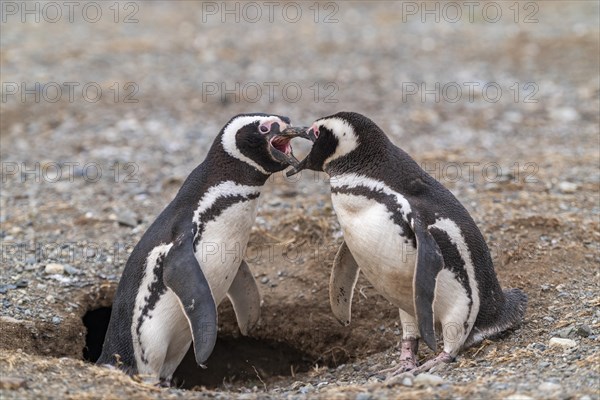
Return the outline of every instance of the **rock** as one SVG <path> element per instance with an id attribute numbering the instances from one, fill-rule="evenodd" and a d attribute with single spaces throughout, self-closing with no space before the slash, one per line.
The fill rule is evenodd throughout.
<path id="1" fill-rule="evenodd" d="M 550 339 L 549 344 L 550 347 L 555 347 L 570 348 L 577 347 L 577 342 L 571 339 L 567 339 L 563 338 L 554 337 Z"/>
<path id="2" fill-rule="evenodd" d="M 578 187 L 577 184 L 565 181 L 559 183 L 558 188 L 562 193 L 569 194 L 575 193 Z"/>
<path id="3" fill-rule="evenodd" d="M 413 374 L 409 372 L 406 372 L 401 374 L 393 376 L 386 380 L 386 383 L 388 387 L 400 385 L 409 387 L 414 385 L 413 384 L 414 378 L 415 378 Z"/>
<path id="4" fill-rule="evenodd" d="M 61 264 L 54 263 L 50 263 L 46 265 L 44 270 L 46 274 L 51 275 L 59 274 L 63 274 L 65 269 L 63 265 Z"/>
<path id="5" fill-rule="evenodd" d="M 62 319 L 60 317 L 56 316 L 55 315 L 52 319 L 52 323 L 56 325 L 60 324 L 62 321 Z"/>
<path id="6" fill-rule="evenodd" d="M 16 377 L 5 376 L 1 376 L 0 379 L 0 390 L 14 390 L 22 388 L 26 388 L 27 386 L 26 380 L 22 378 Z"/>
<path id="7" fill-rule="evenodd" d="M 575 328 L 573 326 L 569 326 L 559 330 L 555 333 L 558 337 L 563 338 L 568 338 L 574 336 L 575 332 Z"/>
<path id="8" fill-rule="evenodd" d="M 559 107 L 561 108 L 556 108 L 551 111 L 550 116 L 553 120 L 564 122 L 571 122 L 579 119 L 579 115 L 578 111 L 573 108 L 569 107 Z"/>
<path id="9" fill-rule="evenodd" d="M 545 392 L 556 392 L 562 390 L 562 386 L 559 384 L 552 382 L 543 382 L 538 386 L 538 390 Z"/>
<path id="10" fill-rule="evenodd" d="M 64 268 L 65 272 L 70 275 L 74 275 L 82 273 L 80 271 L 80 270 L 70 265 L 66 264 L 65 263 Z"/>
<path id="11" fill-rule="evenodd" d="M 591 336 L 593 333 L 592 329 L 588 325 L 584 324 L 577 328 L 576 333 L 578 335 L 585 338 Z"/>
<path id="12" fill-rule="evenodd" d="M 28 281 L 24 280 L 20 280 L 15 283 L 16 288 L 24 288 L 28 287 Z"/>
<path id="13" fill-rule="evenodd" d="M 123 210 L 119 212 L 118 212 L 116 216 L 116 219 L 119 224 L 119 225 L 132 227 L 136 227 L 138 223 L 138 219 L 136 214 L 133 211 L 129 210 Z"/>
<path id="14" fill-rule="evenodd" d="M 8 292 L 8 290 L 16 289 L 17 287 L 16 285 L 10 284 L 3 284 L 5 285 L 0 285 L 0 294 L 4 294 Z"/>
<path id="15" fill-rule="evenodd" d="M 310 383 L 307 384 L 307 385 L 300 387 L 299 392 L 303 394 L 306 394 L 310 392 L 314 389 L 314 386 Z"/>
<path id="16" fill-rule="evenodd" d="M 265 277 L 261 278 L 260 282 L 264 284 L 267 284 L 269 282 L 269 278 L 268 277 Z"/>
<path id="17" fill-rule="evenodd" d="M 368 393 L 360 393 L 356 395 L 355 400 L 369 400 L 373 399 L 372 395 Z"/>
<path id="18" fill-rule="evenodd" d="M 535 400 L 535 399 L 529 396 L 523 394 L 519 394 L 517 393 L 504 398 L 504 400 Z"/>
<path id="19" fill-rule="evenodd" d="M 431 374 L 424 373 L 416 376 L 413 382 L 415 386 L 427 387 L 428 386 L 438 386 L 443 384 L 444 383 L 444 379 L 439 376 Z"/>

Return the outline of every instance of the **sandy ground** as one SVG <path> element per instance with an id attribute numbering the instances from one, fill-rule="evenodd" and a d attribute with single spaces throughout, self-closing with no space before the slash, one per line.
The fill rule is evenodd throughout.
<path id="1" fill-rule="evenodd" d="M 39 22 L 3 1 L 0 43 L 2 94 L 0 130 L 2 166 L 0 296 L 0 397 L 5 398 L 357 398 L 421 398 L 598 399 L 600 318 L 598 289 L 599 241 L 599 6 L 593 1 L 477 3 L 472 15 L 462 6 L 460 17 L 443 3 L 399 2 L 282 3 L 269 14 L 269 5 L 258 2 L 261 18 L 242 3 L 229 3 L 235 14 L 223 14 L 221 2 L 142 2 L 100 3 L 101 16 L 82 5 L 74 10 L 71 23 L 66 6 L 59 21 L 50 3 L 39 3 Z M 396 310 L 361 277 L 355 294 L 352 325 L 342 328 L 329 310 L 327 287 L 331 261 L 343 237 L 331 206 L 326 175 L 307 173 L 293 180 L 277 174 L 267 184 L 246 258 L 259 283 L 264 302 L 260 325 L 246 338 L 240 337 L 230 303 L 220 304 L 220 340 L 204 372 L 186 360 L 178 370 L 178 388 L 156 388 L 144 377 L 132 377 L 85 361 L 94 358 L 117 283 L 129 251 L 172 197 L 189 172 L 202 160 L 220 127 L 236 113 L 260 111 L 284 114 L 300 125 L 340 110 L 358 111 L 374 119 L 393 139 L 465 204 L 487 239 L 502 286 L 523 288 L 529 296 L 528 312 L 520 329 L 461 353 L 456 362 L 431 372 L 435 377 L 415 378 L 409 375 L 388 382 L 378 372 L 398 359 L 401 333 Z M 298 142 L 295 152 L 305 155 L 308 145 Z M 553 338 L 571 340 L 562 346 L 550 345 Z M 434 355 L 422 346 L 420 361 Z M 439 9 L 439 21 L 425 11 Z"/>

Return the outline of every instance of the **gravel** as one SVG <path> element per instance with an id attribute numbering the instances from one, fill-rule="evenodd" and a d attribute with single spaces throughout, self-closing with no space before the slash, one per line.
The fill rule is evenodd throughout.
<path id="1" fill-rule="evenodd" d="M 98 82 L 104 94 L 96 104 L 83 99 L 79 90 L 73 102 L 65 98 L 55 103 L 12 96 L 2 103 L 0 146 L 3 168 L 0 208 L 2 255 L 0 275 L 0 397 L 8 399 L 36 398 L 350 398 L 361 399 L 398 398 L 599 399 L 598 361 L 600 320 L 598 289 L 600 254 L 600 175 L 599 160 L 598 3 L 584 2 L 539 2 L 538 23 L 515 23 L 507 2 L 500 21 L 421 22 L 420 16 L 403 15 L 402 2 L 338 3 L 337 23 L 313 23 L 308 3 L 302 3 L 304 19 L 296 24 L 278 19 L 273 23 L 221 23 L 219 15 L 204 22 L 200 3 L 139 3 L 138 24 L 115 23 L 107 4 L 100 22 L 21 23 L 17 15 L 2 25 L 2 83 L 69 82 Z M 259 282 L 263 301 L 262 324 L 250 336 L 259 341 L 285 342 L 309 359 L 303 369 L 285 368 L 292 375 L 277 376 L 258 369 L 247 377 L 228 375 L 217 386 L 203 390 L 159 389 L 141 380 L 81 360 L 87 331 L 81 319 L 91 308 L 108 307 L 130 251 L 192 170 L 204 158 L 219 128 L 234 114 L 253 111 L 282 113 L 301 125 L 340 110 L 360 111 L 375 120 L 390 136 L 464 203 L 487 238 L 502 286 L 524 288 L 530 299 L 525 321 L 518 330 L 460 353 L 456 362 L 413 378 L 411 373 L 387 380 L 376 371 L 392 366 L 399 356 L 400 328 L 396 310 L 361 277 L 354 297 L 352 325 L 341 328 L 330 314 L 327 285 L 331 262 L 342 237 L 331 204 L 325 175 L 308 173 L 290 181 L 279 174 L 268 183 L 253 233 L 251 250 L 264 254 L 249 263 Z M 264 95 L 255 102 L 217 94 L 203 99 L 203 85 L 214 83 L 233 86 L 237 83 L 298 83 L 304 93 L 297 102 L 287 101 L 278 90 L 273 101 Z M 465 89 L 459 102 L 419 93 L 406 97 L 406 84 L 418 83 L 434 89 L 436 83 L 456 82 Z M 497 83 L 503 88 L 503 97 L 494 104 L 478 92 L 471 102 L 466 97 L 466 82 Z M 239 337 L 231 307 L 224 303 L 219 309 L 221 334 Z M 125 83 L 135 82 L 137 103 L 124 103 Z M 421 345 L 419 361 L 435 356 Z M 300 142 L 294 148 L 299 158 L 309 147 Z M 331 102 L 325 100 L 332 87 L 337 89 Z M 117 102 L 112 87 L 120 87 Z M 57 165 L 63 174 L 54 179 Z"/>

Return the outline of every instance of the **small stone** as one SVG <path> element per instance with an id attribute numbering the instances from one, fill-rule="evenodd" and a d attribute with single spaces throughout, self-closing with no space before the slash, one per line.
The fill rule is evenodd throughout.
<path id="1" fill-rule="evenodd" d="M 264 284 L 267 284 L 269 282 L 269 278 L 268 277 L 265 277 L 261 278 L 260 282 Z"/>
<path id="2" fill-rule="evenodd" d="M 80 270 L 70 265 L 66 264 L 65 263 L 64 268 L 65 272 L 70 275 L 73 275 L 80 274 Z"/>
<path id="3" fill-rule="evenodd" d="M 46 274 L 51 275 L 59 274 L 63 274 L 64 272 L 64 266 L 60 264 L 54 263 L 50 263 L 46 265 L 44 270 Z"/>
<path id="4" fill-rule="evenodd" d="M 138 220 L 137 216 L 133 211 L 129 210 L 123 210 L 119 212 L 118 212 L 116 216 L 116 219 L 119 224 L 119 225 L 133 227 L 137 226 L 138 222 Z"/>
<path id="5" fill-rule="evenodd" d="M 544 344 L 538 343 L 534 343 L 530 346 L 533 348 L 540 351 L 544 351 L 546 350 L 546 346 Z"/>
<path id="6" fill-rule="evenodd" d="M 538 386 L 538 390 L 545 392 L 556 392 L 562 390 L 562 386 L 559 384 L 552 382 L 543 382 Z"/>
<path id="7" fill-rule="evenodd" d="M 47 296 L 46 296 L 45 300 L 49 303 L 54 303 L 55 301 L 55 300 L 54 296 L 50 295 L 49 295 Z"/>
<path id="8" fill-rule="evenodd" d="M 574 108 L 570 107 L 562 107 L 553 109 L 550 113 L 550 117 L 554 120 L 565 122 L 571 122 L 579 119 L 579 113 Z"/>
<path id="9" fill-rule="evenodd" d="M 314 387 L 312 384 L 308 383 L 307 385 L 300 387 L 299 392 L 303 394 L 307 394 L 308 393 L 314 389 Z"/>
<path id="10" fill-rule="evenodd" d="M 371 394 L 367 393 L 360 393 L 356 395 L 355 399 L 358 400 L 370 400 L 373 398 Z"/>
<path id="11" fill-rule="evenodd" d="M 569 194 L 575 193 L 578 187 L 577 184 L 565 181 L 559 183 L 558 188 L 562 193 Z"/>
<path id="12" fill-rule="evenodd" d="M 56 325 L 60 324 L 62 321 L 62 319 L 60 317 L 56 316 L 52 318 L 52 323 Z"/>
<path id="13" fill-rule="evenodd" d="M 6 376 L 0 376 L 0 389 L 3 390 L 14 390 L 22 388 L 26 388 L 27 386 L 26 380 L 22 378 Z"/>
<path id="14" fill-rule="evenodd" d="M 444 379 L 439 376 L 431 374 L 424 373 L 416 376 L 413 382 L 415 386 L 420 386 L 424 387 L 431 386 L 438 386 L 443 384 L 444 383 Z"/>
<path id="15" fill-rule="evenodd" d="M 570 348 L 577 347 L 577 343 L 573 340 L 569 339 L 554 337 L 550 339 L 549 343 L 550 347 L 557 347 Z"/>
<path id="16" fill-rule="evenodd" d="M 504 400 L 535 400 L 535 399 L 529 396 L 523 394 L 519 394 L 517 393 L 504 398 Z"/>
<path id="17" fill-rule="evenodd" d="M 575 332 L 575 328 L 573 326 L 569 326 L 556 331 L 556 336 L 560 337 L 561 338 L 568 338 L 574 336 Z"/>
<path id="18" fill-rule="evenodd" d="M 592 329 L 588 325 L 584 324 L 577 328 L 576 333 L 578 335 L 585 338 L 591 336 L 593 333 Z"/>
<path id="19" fill-rule="evenodd" d="M 550 316 L 547 316 L 543 317 L 543 320 L 550 323 L 554 322 L 556 320 L 552 317 Z"/>
<path id="20" fill-rule="evenodd" d="M 20 280 L 15 283 L 16 288 L 24 288 L 28 287 L 28 281 L 24 280 Z"/>

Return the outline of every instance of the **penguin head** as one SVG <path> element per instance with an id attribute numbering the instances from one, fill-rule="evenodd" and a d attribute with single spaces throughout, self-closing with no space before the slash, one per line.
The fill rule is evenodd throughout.
<path id="1" fill-rule="evenodd" d="M 344 157 L 360 147 L 365 147 L 371 141 L 379 142 L 385 136 L 373 121 L 360 114 L 351 112 L 339 112 L 339 113 L 318 119 L 308 129 L 306 134 L 314 143 L 309 155 L 296 167 L 288 172 L 287 176 L 293 175 L 304 169 L 309 169 L 319 171 L 326 171 L 329 164 Z"/>
<path id="2" fill-rule="evenodd" d="M 250 165 L 264 174 L 268 175 L 283 170 L 291 165 L 297 168 L 299 161 L 294 157 L 290 142 L 293 137 L 306 136 L 306 128 L 300 128 L 292 127 L 289 117 L 259 113 L 252 114 L 241 114 L 234 117 L 226 124 L 221 133 L 221 144 L 226 153 L 235 158 Z"/>

